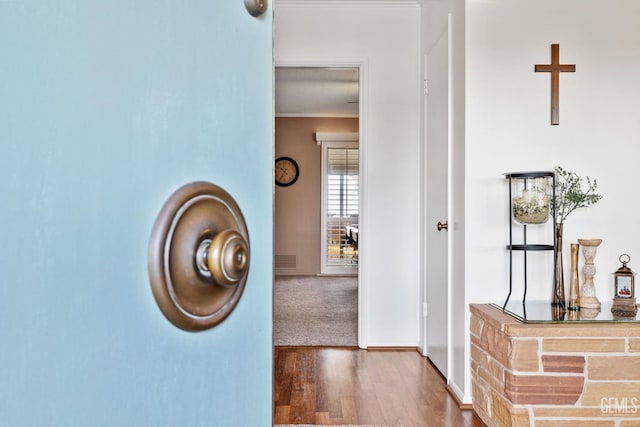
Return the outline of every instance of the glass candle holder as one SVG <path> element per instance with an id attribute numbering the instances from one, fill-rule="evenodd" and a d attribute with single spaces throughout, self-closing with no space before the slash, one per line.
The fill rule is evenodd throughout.
<path id="1" fill-rule="evenodd" d="M 535 176 L 532 172 L 532 176 L 527 176 L 523 172 L 522 176 L 511 177 L 512 217 L 515 223 L 528 225 L 533 224 L 542 224 L 548 221 L 551 207 L 552 191 L 552 178 L 548 176 Z"/>

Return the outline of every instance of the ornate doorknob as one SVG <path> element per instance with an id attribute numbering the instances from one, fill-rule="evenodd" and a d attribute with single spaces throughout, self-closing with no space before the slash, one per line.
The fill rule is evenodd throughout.
<path id="1" fill-rule="evenodd" d="M 207 182 L 195 182 L 182 187 L 172 194 L 162 208 L 153 227 L 148 252 L 148 270 L 153 295 L 161 311 L 168 320 L 181 329 L 195 331 L 207 329 L 217 324 L 227 317 L 237 304 L 245 287 L 250 261 L 250 248 L 247 228 L 241 210 L 231 196 L 222 188 Z"/>
<path id="2" fill-rule="evenodd" d="M 263 14 L 267 10 L 268 2 L 267 0 L 244 0 L 245 6 L 247 10 L 252 16 L 257 17 Z"/>
<path id="3" fill-rule="evenodd" d="M 448 222 L 442 223 L 443 222 L 438 222 L 437 225 L 437 230 L 440 231 L 444 229 L 446 231 L 448 231 Z"/>
<path id="4" fill-rule="evenodd" d="M 196 262 L 200 273 L 206 276 L 210 274 L 216 284 L 226 287 L 236 285 L 242 278 L 245 274 L 248 267 L 249 252 L 247 243 L 241 234 L 235 230 L 228 229 L 216 234 L 213 239 L 204 239 L 199 246 L 196 256 Z"/>

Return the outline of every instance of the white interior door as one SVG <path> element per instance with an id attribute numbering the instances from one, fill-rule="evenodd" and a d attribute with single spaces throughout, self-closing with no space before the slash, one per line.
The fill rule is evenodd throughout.
<path id="1" fill-rule="evenodd" d="M 447 229 L 443 227 L 438 231 L 438 223 L 446 225 L 448 219 L 449 129 L 449 108 L 450 102 L 449 75 L 449 43 L 448 31 L 444 31 L 439 39 L 429 52 L 426 59 L 427 86 L 426 95 L 426 191 L 427 195 L 426 210 L 426 302 L 427 311 L 426 322 L 426 354 L 446 378 L 447 377 L 448 341 L 448 284 L 448 250 L 449 242 Z"/>

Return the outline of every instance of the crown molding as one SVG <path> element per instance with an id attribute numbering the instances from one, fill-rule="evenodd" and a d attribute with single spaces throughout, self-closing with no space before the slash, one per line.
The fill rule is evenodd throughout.
<path id="1" fill-rule="evenodd" d="M 321 113 L 288 113 L 278 113 L 274 114 L 276 118 L 357 118 L 359 117 L 358 113 L 329 113 L 325 114 Z"/>
<path id="2" fill-rule="evenodd" d="M 374 7 L 397 8 L 413 8 L 420 7 L 421 3 L 421 0 L 273 0 L 274 7 L 283 6 L 303 7 L 307 8 L 314 7 L 329 7 L 338 8 L 347 7 L 351 8 L 356 7 Z"/>

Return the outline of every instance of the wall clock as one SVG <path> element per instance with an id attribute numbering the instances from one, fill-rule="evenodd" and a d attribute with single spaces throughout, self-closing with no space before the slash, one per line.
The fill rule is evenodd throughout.
<path id="1" fill-rule="evenodd" d="M 290 186 L 294 184 L 297 180 L 299 176 L 299 168 L 297 162 L 293 159 L 289 157 L 280 157 L 275 160 L 275 183 L 280 186 Z"/>

